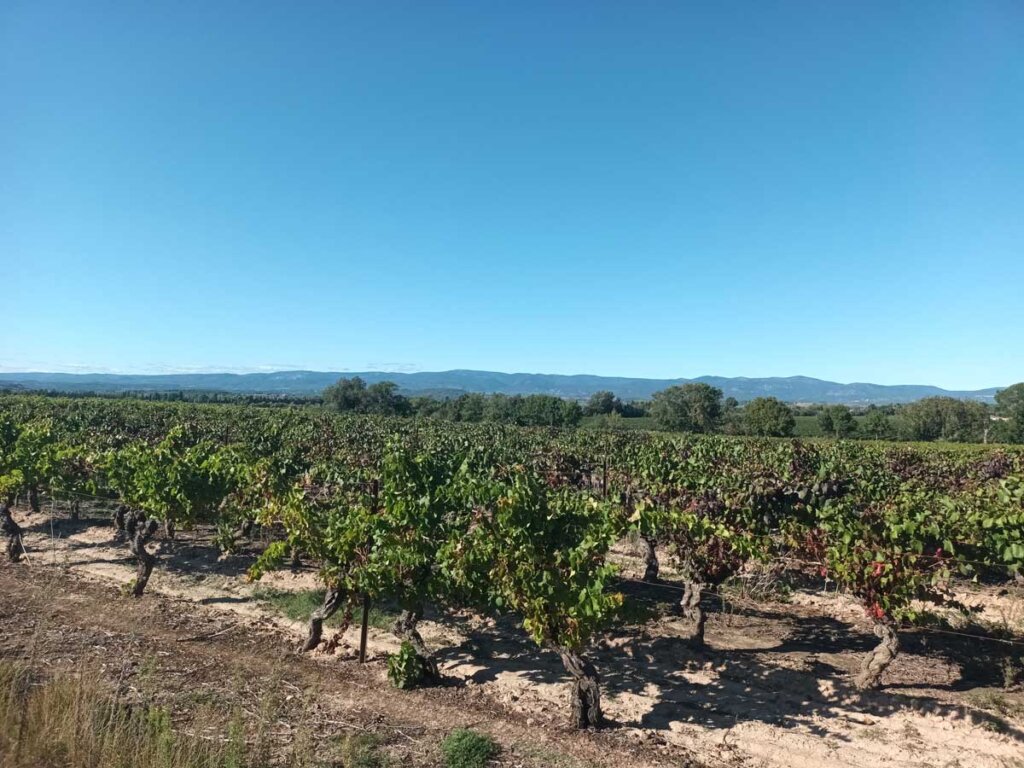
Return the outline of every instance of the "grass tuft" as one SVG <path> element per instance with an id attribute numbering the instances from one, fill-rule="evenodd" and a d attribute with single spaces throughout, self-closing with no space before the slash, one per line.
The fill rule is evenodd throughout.
<path id="1" fill-rule="evenodd" d="M 267 588 L 256 590 L 253 595 L 255 599 L 293 621 L 307 621 L 312 613 L 322 605 L 325 593 L 323 590 L 306 590 L 295 592 Z M 398 616 L 399 612 L 392 606 L 387 605 L 381 606 L 371 605 L 368 618 L 369 626 L 382 630 L 390 630 Z M 343 615 L 340 611 L 325 622 L 325 626 L 336 627 L 342 623 Z M 354 619 L 358 623 L 360 614 L 357 606 Z"/>
<path id="2" fill-rule="evenodd" d="M 387 768 L 392 765 L 392 760 L 381 750 L 385 740 L 370 732 L 345 736 L 341 746 L 342 767 L 347 768 Z"/>
<path id="3" fill-rule="evenodd" d="M 1024 696 L 990 688 L 978 688 L 968 692 L 965 696 L 966 701 L 977 708 L 1003 716 L 1018 719 L 1024 719 Z"/>
<path id="4" fill-rule="evenodd" d="M 441 746 L 446 768 L 483 768 L 499 753 L 499 746 L 491 737 L 468 729 L 457 729 L 445 738 Z"/>

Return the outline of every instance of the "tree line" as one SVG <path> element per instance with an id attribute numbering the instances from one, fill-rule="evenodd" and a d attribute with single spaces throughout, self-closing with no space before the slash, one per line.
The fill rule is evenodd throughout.
<path id="1" fill-rule="evenodd" d="M 172 390 L 126 390 L 110 391 L 81 389 L 68 391 L 63 389 L 26 387 L 19 385 L 0 386 L 0 395 L 40 395 L 57 398 L 78 399 L 100 398 L 116 400 L 121 399 L 160 402 L 173 402 L 207 404 L 222 404 L 268 406 L 310 405 L 321 403 L 321 397 L 316 394 L 233 392 L 218 390 L 186 389 Z"/>
<path id="2" fill-rule="evenodd" d="M 798 417 L 813 417 L 818 431 L 825 437 L 917 441 L 937 441 L 971 443 L 991 442 L 1024 443 L 1024 383 L 1018 383 L 997 393 L 994 406 L 950 397 L 930 397 L 906 404 L 867 407 L 855 410 L 845 405 L 791 406 L 773 397 L 758 397 L 742 405 L 732 398 L 724 398 L 721 390 L 703 383 L 688 383 L 655 393 L 648 409 L 658 427 L 674 431 L 784 437 L 795 435 Z"/>
<path id="3" fill-rule="evenodd" d="M 369 385 L 359 377 L 341 379 L 323 391 L 323 403 L 329 407 L 340 412 L 396 416 L 419 416 L 468 423 L 499 423 L 523 426 L 543 426 L 566 427 L 579 425 L 585 412 L 578 402 L 549 395 L 515 395 L 468 393 L 446 399 L 429 396 L 410 397 L 400 394 L 396 383 L 385 381 Z"/>
<path id="4" fill-rule="evenodd" d="M 995 406 L 948 397 L 931 397 L 907 404 L 877 406 L 855 409 L 845 405 L 793 406 L 773 397 L 759 397 L 743 404 L 707 383 L 688 383 L 656 392 L 648 402 L 625 402 L 609 391 L 597 391 L 584 403 L 549 395 L 516 395 L 465 393 L 453 398 L 402 395 L 394 382 L 385 381 L 370 385 L 358 377 L 341 379 L 323 392 L 322 402 L 336 411 L 395 416 L 414 416 L 470 423 L 500 423 L 527 426 L 577 427 L 585 417 L 600 417 L 602 427 L 621 419 L 648 417 L 644 426 L 675 432 L 785 437 L 808 433 L 807 429 L 797 432 L 797 419 L 813 420 L 813 434 L 835 438 L 919 441 L 1024 443 L 1024 382 L 998 392 Z"/>

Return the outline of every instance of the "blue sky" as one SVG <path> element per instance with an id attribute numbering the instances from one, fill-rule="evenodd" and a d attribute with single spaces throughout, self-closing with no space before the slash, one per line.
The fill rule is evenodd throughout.
<path id="1" fill-rule="evenodd" d="M 1006 385 L 1024 377 L 1024 4 L 1008 2 L 385 2 L 8 2 L 0 6 L 0 365 L 10 370 L 480 369 L 666 377 L 803 374 L 844 381 L 928 383 L 955 388 Z"/>

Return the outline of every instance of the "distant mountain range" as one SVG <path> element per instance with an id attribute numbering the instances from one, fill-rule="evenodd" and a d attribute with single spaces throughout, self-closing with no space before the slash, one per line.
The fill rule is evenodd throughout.
<path id="1" fill-rule="evenodd" d="M 647 399 L 654 393 L 670 386 L 693 382 L 705 382 L 721 389 L 726 397 L 733 397 L 742 402 L 761 396 L 772 396 L 791 403 L 841 403 L 857 405 L 911 402 L 928 396 L 945 396 L 991 403 L 999 387 L 973 391 L 951 391 L 928 385 L 881 385 L 865 383 L 842 384 L 803 376 L 760 378 L 706 376 L 693 379 L 650 379 L 580 375 L 529 374 L 464 370 L 413 373 L 289 371 L 241 374 L 219 373 L 144 375 L 46 373 L 0 373 L 0 388 L 56 390 L 66 392 L 176 391 L 181 390 L 260 394 L 303 395 L 317 394 L 341 377 L 360 377 L 368 383 L 393 380 L 406 395 L 428 393 L 438 396 L 454 396 L 467 392 L 514 394 L 546 394 L 575 399 L 583 399 L 598 391 L 610 390 L 623 400 Z"/>

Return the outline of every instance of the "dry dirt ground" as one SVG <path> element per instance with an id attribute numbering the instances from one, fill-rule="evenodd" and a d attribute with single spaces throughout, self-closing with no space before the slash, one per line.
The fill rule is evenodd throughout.
<path id="1" fill-rule="evenodd" d="M 27 529 L 28 563 L 0 565 L 0 657 L 32 657 L 50 665 L 101 664 L 124 692 L 140 688 L 139 675 L 178 705 L 182 691 L 237 697 L 248 712 L 271 690 L 279 694 L 272 732 L 283 748 L 305 727 L 317 740 L 355 731 L 378 733 L 396 758 L 409 765 L 438 765 L 437 743 L 453 728 L 470 726 L 493 735 L 504 747 L 499 764 L 529 766 L 899 766 L 1024 768 L 1024 691 L 1005 688 L 1001 664 L 1020 647 L 934 631 L 905 632 L 903 652 L 886 674 L 882 691 L 863 693 L 851 687 L 850 675 L 874 640 L 860 610 L 843 596 L 817 589 L 796 590 L 787 602 L 732 600 L 708 620 L 708 651 L 696 653 L 679 640 L 681 625 L 669 615 L 610 631 L 589 652 L 602 676 L 603 706 L 612 726 L 595 733 L 577 733 L 565 727 L 568 680 L 555 655 L 539 651 L 510 620 L 495 621 L 463 613 L 432 616 L 422 629 L 450 683 L 442 687 L 410 692 L 397 691 L 387 684 L 384 659 L 398 644 L 389 633 L 370 628 L 368 664 L 355 660 L 359 628 L 350 628 L 332 653 L 296 654 L 295 649 L 306 628 L 258 598 L 260 590 L 300 591 L 317 587 L 314 570 L 278 573 L 256 586 L 244 578 L 254 551 L 219 559 L 208 532 L 185 532 L 163 551 L 143 599 L 127 598 L 121 588 L 134 577 L 134 564 L 105 519 L 93 517 L 76 522 L 19 508 L 14 515 Z M 1013 589 L 991 587 L 965 594 L 985 620 L 1024 634 L 1024 597 Z M 629 602 L 659 612 L 678 597 L 671 584 L 657 588 L 625 581 Z M 618 553 L 627 577 L 639 568 L 624 545 Z"/>

